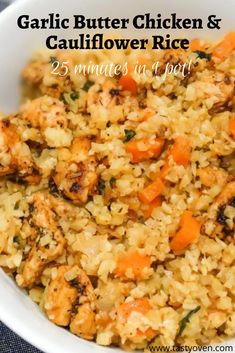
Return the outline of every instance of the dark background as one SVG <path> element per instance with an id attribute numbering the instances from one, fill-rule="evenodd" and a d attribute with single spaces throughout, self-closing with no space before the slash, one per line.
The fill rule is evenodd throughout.
<path id="1" fill-rule="evenodd" d="M 38 350 L 23 340 L 17 335 L 10 330 L 0 321 L 0 353 L 43 353 Z M 2 11 L 8 4 L 7 0 L 0 0 L 0 11 Z M 0 315 L 1 317 L 1 312 Z"/>

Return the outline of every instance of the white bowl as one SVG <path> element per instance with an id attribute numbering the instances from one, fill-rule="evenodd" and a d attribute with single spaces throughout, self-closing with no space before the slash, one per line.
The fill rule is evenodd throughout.
<path id="1" fill-rule="evenodd" d="M 151 13 L 153 15 L 161 12 L 163 16 L 176 12 L 178 16 L 200 18 L 204 20 L 205 26 L 204 30 L 185 31 L 186 37 L 206 36 L 219 37 L 229 30 L 234 29 L 234 0 L 199 0 L 195 1 L 183 0 L 120 0 L 116 1 L 104 0 L 71 0 L 67 1 L 61 0 L 19 0 L 0 14 L 0 70 L 1 74 L 0 83 L 0 111 L 11 112 L 17 108 L 20 94 L 19 85 L 20 72 L 33 51 L 44 46 L 45 40 L 47 36 L 54 33 L 58 35 L 76 38 L 76 32 L 56 30 L 20 30 L 17 26 L 17 18 L 24 13 L 36 18 L 45 17 L 52 12 L 59 12 L 64 17 L 70 17 L 74 14 L 83 14 L 88 17 L 108 16 L 113 17 L 132 17 L 137 14 Z M 68 353 L 83 352 L 90 353 L 121 352 L 121 349 L 101 347 L 94 343 L 85 341 L 54 325 L 46 319 L 35 304 L 15 284 L 4 272 L 0 269 L 0 291 L 1 295 L 0 306 L 0 319 L 9 327 L 26 340 L 46 353 Z M 206 19 L 212 13 L 222 18 L 221 30 L 206 30 Z M 235 346 L 235 340 L 230 340 L 225 343 Z M 183 32 L 167 31 L 170 33 L 179 35 Z M 144 32 L 139 32 L 138 35 L 144 36 Z M 160 34 L 160 31 L 151 31 L 155 33 Z"/>

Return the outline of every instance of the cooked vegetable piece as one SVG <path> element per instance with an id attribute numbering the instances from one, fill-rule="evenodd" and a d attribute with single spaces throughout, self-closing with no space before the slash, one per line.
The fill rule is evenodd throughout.
<path id="1" fill-rule="evenodd" d="M 133 275 L 134 279 L 137 279 L 141 278 L 144 268 L 149 268 L 151 264 L 151 259 L 148 255 L 144 255 L 137 252 L 132 252 L 120 257 L 117 262 L 116 275 L 118 277 L 126 277 L 126 271 L 131 268 Z"/>
<path id="2" fill-rule="evenodd" d="M 200 232 L 201 225 L 200 222 L 195 219 L 190 211 L 185 211 L 182 215 L 180 221 L 180 228 L 178 232 L 174 235 L 172 240 L 171 241 L 170 246 L 173 251 L 181 251 L 188 247 L 189 245 L 193 243 L 198 239 Z"/>
<path id="3" fill-rule="evenodd" d="M 230 119 L 229 124 L 229 130 L 230 134 L 234 140 L 235 138 L 235 117 L 234 117 Z"/>
<path id="4" fill-rule="evenodd" d="M 191 149 L 190 142 L 188 138 L 186 137 L 177 137 L 174 142 L 174 143 L 170 149 L 170 155 L 172 155 L 173 159 L 174 160 L 176 164 L 186 166 L 188 165 L 190 159 Z"/>
<path id="5" fill-rule="evenodd" d="M 136 312 L 144 315 L 148 313 L 149 310 L 151 310 L 151 306 L 148 299 L 146 298 L 139 298 L 132 301 L 123 303 L 119 305 L 117 312 L 118 317 L 121 321 L 126 320 L 128 320 L 129 316 L 133 313 L 131 312 Z M 142 340 L 147 338 L 151 338 L 154 336 L 154 332 L 152 328 L 150 327 L 142 331 L 139 329 L 136 330 L 136 335 L 131 337 L 132 338 L 138 339 Z"/>
<path id="6" fill-rule="evenodd" d="M 125 136 L 124 142 L 129 142 L 136 134 L 137 133 L 133 130 L 124 129 L 126 130 L 124 130 Z"/>
<path id="7" fill-rule="evenodd" d="M 144 211 L 144 216 L 146 219 L 151 217 L 152 214 L 154 210 L 155 209 L 160 206 L 161 206 L 162 200 L 163 199 L 159 196 L 148 205 L 147 204 L 147 208 Z"/>
<path id="8" fill-rule="evenodd" d="M 220 43 L 218 43 L 215 47 L 213 51 L 213 56 L 222 60 L 226 59 L 232 52 L 235 48 L 235 32 L 229 32 Z"/>
<path id="9" fill-rule="evenodd" d="M 209 61 L 211 60 L 211 54 L 204 52 L 206 51 L 197 50 L 193 52 L 197 55 L 197 58 L 203 59 L 207 59 L 205 60 Z"/>
<path id="10" fill-rule="evenodd" d="M 146 204 L 149 204 L 155 199 L 159 196 L 162 195 L 165 189 L 165 185 L 161 178 L 157 178 L 155 181 L 139 192 L 138 196 L 139 196 L 140 201 Z"/>
<path id="11" fill-rule="evenodd" d="M 130 74 L 126 74 L 128 75 L 122 75 L 119 81 L 120 87 L 121 85 L 122 90 L 130 91 L 131 95 L 135 96 L 137 95 L 138 87 L 137 83 L 136 82 L 132 77 Z"/>
<path id="12" fill-rule="evenodd" d="M 55 57 L 51 56 L 50 59 L 49 63 L 53 64 L 54 62 L 58 61 L 57 57 Z"/>
<path id="13" fill-rule="evenodd" d="M 104 195 L 105 191 L 105 185 L 106 187 L 105 182 L 104 180 L 100 178 L 98 182 L 98 186 L 97 187 L 99 195 Z"/>
<path id="14" fill-rule="evenodd" d="M 19 200 L 15 203 L 14 210 L 18 210 L 20 205 L 20 200 Z"/>
<path id="15" fill-rule="evenodd" d="M 78 91 L 74 91 L 70 93 L 70 98 L 73 100 L 75 100 L 79 98 L 79 92 Z"/>
<path id="16" fill-rule="evenodd" d="M 165 142 L 163 138 L 143 138 L 139 139 L 135 139 L 126 144 L 126 151 L 130 153 L 132 156 L 132 162 L 134 163 L 138 163 L 140 162 L 154 157 L 154 158 L 158 157 L 161 153 Z"/>
<path id="17" fill-rule="evenodd" d="M 160 178 L 164 179 L 169 171 L 170 170 L 169 159 L 171 155 L 176 164 L 180 165 L 187 166 L 189 162 L 191 153 L 191 148 L 190 143 L 187 137 L 177 137 L 174 142 L 174 143 L 168 150 L 166 156 L 164 160 L 164 164 L 160 171 L 160 175 L 159 173 Z"/>
<path id="18" fill-rule="evenodd" d="M 133 311 L 138 312 L 144 315 L 145 314 L 151 309 L 151 307 L 148 299 L 146 298 L 139 298 L 132 301 L 123 303 L 119 306 L 118 311 L 118 315 L 127 319 Z"/>
<path id="19" fill-rule="evenodd" d="M 65 92 L 61 93 L 60 98 L 60 99 L 65 105 L 67 104 L 71 104 L 71 100 L 74 101 L 79 98 L 79 92 L 75 91 L 71 91 L 73 92 L 68 93 L 70 92 Z"/>
<path id="20" fill-rule="evenodd" d="M 201 308 L 202 307 L 198 306 L 196 307 L 189 312 L 182 320 L 180 320 L 179 324 L 179 328 L 178 332 L 176 336 L 176 339 L 181 336 L 186 327 L 186 325 L 190 322 L 190 318 L 191 318 L 193 314 L 197 313 Z"/>
<path id="21" fill-rule="evenodd" d="M 83 87 L 81 88 L 85 91 L 88 92 L 90 88 L 94 85 L 94 82 L 90 80 L 87 80 Z"/>

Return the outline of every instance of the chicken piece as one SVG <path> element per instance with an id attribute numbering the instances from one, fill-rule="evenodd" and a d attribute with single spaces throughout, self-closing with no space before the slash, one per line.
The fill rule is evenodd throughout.
<path id="1" fill-rule="evenodd" d="M 51 203 L 44 193 L 38 192 L 33 195 L 33 199 L 30 208 L 30 213 L 28 222 L 31 228 L 31 250 L 27 256 L 23 265 L 22 271 L 23 272 L 16 276 L 16 280 L 19 286 L 23 288 L 31 286 L 40 276 L 47 264 L 55 260 L 63 254 L 65 246 L 65 241 L 64 236 L 56 221 L 56 215 L 52 210 Z"/>
<path id="2" fill-rule="evenodd" d="M 58 189 L 63 195 L 72 200 L 76 203 L 83 203 L 87 202 L 88 197 L 97 184 L 97 178 L 96 169 L 97 163 L 94 157 L 90 156 L 89 157 L 90 141 L 87 137 L 76 137 L 73 141 L 71 148 L 71 156 L 70 160 L 62 161 L 58 162 L 53 176 L 52 176 L 55 183 Z"/>
<path id="3" fill-rule="evenodd" d="M 72 333 L 78 336 L 88 340 L 92 340 L 93 339 L 96 332 L 95 315 L 96 314 L 92 311 L 89 303 L 85 303 L 84 305 L 78 306 L 77 313 L 72 320 L 70 325 L 70 329 Z"/>
<path id="4" fill-rule="evenodd" d="M 231 181 L 231 182 L 227 184 L 219 195 L 216 199 L 212 206 L 212 209 L 217 210 L 222 206 L 227 204 L 232 201 L 235 197 L 235 181 Z"/>
<path id="5" fill-rule="evenodd" d="M 69 266 L 60 266 L 57 270 L 57 276 L 49 283 L 45 292 L 44 305 L 45 310 L 48 317 L 51 321 L 60 326 L 70 326 L 70 331 L 78 336 L 89 340 L 93 339 L 96 332 L 95 317 L 95 299 L 96 299 L 92 285 L 88 277 L 83 270 L 76 266 L 73 267 Z M 71 272 L 73 279 L 69 280 L 67 279 L 71 277 Z"/>
<path id="6" fill-rule="evenodd" d="M 42 82 L 45 70 L 45 63 L 44 63 L 41 61 L 32 61 L 26 66 L 22 73 L 22 77 L 24 81 L 28 84 L 33 85 L 37 85 Z"/>
<path id="7" fill-rule="evenodd" d="M 223 190 L 216 199 L 214 203 L 210 206 L 209 214 L 213 214 L 216 219 L 216 226 L 215 230 L 213 234 L 215 236 L 220 234 L 223 233 L 226 235 L 231 235 L 229 234 L 235 235 L 235 181 L 232 181 L 226 185 Z M 228 206 L 231 210 L 231 219 L 232 217 L 230 224 L 228 222 L 229 217 L 226 216 L 225 212 Z"/>
<path id="8" fill-rule="evenodd" d="M 16 125 L 10 123 L 9 119 L 5 119 L 0 122 L 0 176 L 8 175 L 12 181 L 21 182 L 25 182 L 31 184 L 38 184 L 41 179 L 38 169 L 33 161 L 31 153 L 29 148 L 21 139 L 17 131 Z"/>
<path id="9" fill-rule="evenodd" d="M 94 104 L 101 104 L 103 107 L 112 109 L 115 105 L 120 104 L 123 99 L 121 95 L 121 91 L 117 88 L 116 84 L 110 80 L 108 80 L 103 84 L 102 91 L 95 86 L 94 86 L 90 89 L 89 90 L 87 94 L 87 103 L 88 107 L 89 107 Z"/>
<path id="10" fill-rule="evenodd" d="M 58 127 L 63 128 L 67 128 L 68 123 L 64 104 L 57 99 L 47 96 L 43 96 L 41 97 L 27 102 L 22 106 L 21 111 L 21 118 L 28 122 L 31 127 L 36 128 L 40 130 L 42 134 L 47 127 L 53 128 Z"/>
<path id="11" fill-rule="evenodd" d="M 221 167 L 224 169 L 229 173 L 231 177 L 235 177 L 235 150 L 234 152 L 226 156 L 223 156 L 222 160 L 221 158 Z"/>
<path id="12" fill-rule="evenodd" d="M 209 113 L 213 115 L 218 113 L 223 112 L 232 108 L 233 103 L 234 89 L 234 81 L 231 80 L 230 79 L 228 83 L 224 83 L 227 81 L 223 79 L 224 80 L 214 81 L 214 84 L 218 87 L 220 91 L 221 92 L 217 94 L 218 101 L 214 103 L 213 107 L 210 109 Z"/>
<path id="13" fill-rule="evenodd" d="M 205 75 L 193 83 L 194 88 L 198 91 L 201 96 L 205 99 L 208 97 L 213 97 L 214 103 L 212 107 L 210 108 L 209 113 L 212 115 L 220 113 L 230 109 L 232 106 L 232 101 L 234 93 L 234 80 L 232 79 L 226 81 L 224 73 L 217 76 L 211 74 L 209 75 Z"/>
<path id="14" fill-rule="evenodd" d="M 49 191 L 48 196 L 48 197 L 51 203 L 53 210 L 60 219 L 63 218 L 67 219 L 68 216 L 70 220 L 71 219 L 76 219 L 77 213 L 79 209 L 77 207 L 66 200 L 60 197 L 57 196 L 59 196 L 57 192 L 57 194 L 50 193 Z"/>
<path id="15" fill-rule="evenodd" d="M 51 73 L 57 66 L 57 61 L 61 62 L 67 62 L 72 69 L 73 62 L 67 57 L 68 55 L 67 53 L 63 53 L 58 52 L 54 58 L 54 56 L 50 57 L 46 62 L 44 58 L 32 61 L 28 64 L 22 72 L 22 77 L 24 82 L 29 89 L 33 89 L 37 88 L 42 95 L 47 95 L 59 99 L 63 92 L 69 92 L 74 89 L 74 85 L 71 79 L 69 73 L 63 76 L 64 72 L 64 67 L 61 66 L 56 69 L 60 71 L 61 75 L 55 75 Z"/>
<path id="16" fill-rule="evenodd" d="M 198 169 L 197 173 L 199 177 L 202 184 L 208 187 L 212 187 L 212 186 L 217 184 L 223 187 L 226 183 L 227 181 L 228 175 L 223 169 L 210 167 L 204 167 L 206 168 L 202 168 Z"/>
<path id="17" fill-rule="evenodd" d="M 70 322 L 71 318 L 71 313 L 73 304 L 77 297 L 77 290 L 72 286 L 71 286 L 70 282 L 66 281 L 64 276 L 66 272 L 68 272 L 70 268 L 69 266 L 60 266 L 57 270 L 56 278 L 51 281 L 46 290 L 45 297 L 45 305 L 44 303 L 46 313 L 48 317 L 51 321 L 57 325 L 62 326 L 68 326 Z"/>

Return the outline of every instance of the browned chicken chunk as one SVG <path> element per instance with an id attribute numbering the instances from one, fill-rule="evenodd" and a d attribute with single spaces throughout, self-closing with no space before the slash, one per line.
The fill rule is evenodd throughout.
<path id="1" fill-rule="evenodd" d="M 215 214 L 216 218 L 217 225 L 215 230 L 214 235 L 222 233 L 226 235 L 230 235 L 234 236 L 235 234 L 235 181 L 232 181 L 225 186 L 223 190 L 212 205 L 209 212 L 213 212 Z"/>
<path id="2" fill-rule="evenodd" d="M 9 119 L 5 119 L 0 122 L 0 176 L 8 175 L 13 181 L 20 182 L 26 182 L 30 184 L 36 184 L 40 182 L 41 178 L 38 169 L 35 164 L 32 157 L 30 150 L 26 144 L 22 141 L 17 131 L 16 125 L 10 123 Z"/>
<path id="3" fill-rule="evenodd" d="M 55 260 L 62 255 L 65 247 L 65 240 L 62 232 L 56 221 L 56 215 L 52 210 L 51 204 L 46 195 L 40 192 L 38 192 L 33 195 L 33 199 L 31 205 L 29 219 L 25 222 L 29 222 L 31 230 L 31 250 L 27 256 L 23 265 L 22 271 L 16 278 L 18 285 L 24 288 L 32 285 L 40 276 L 45 267 L 51 262 Z"/>
<path id="4" fill-rule="evenodd" d="M 204 167 L 206 168 L 202 168 L 198 169 L 197 173 L 199 177 L 202 184 L 208 187 L 212 187 L 212 186 L 217 184 L 221 186 L 224 186 L 226 183 L 228 176 L 228 174 L 223 169 L 210 167 Z"/>
<path id="5" fill-rule="evenodd" d="M 49 284 L 45 292 L 44 307 L 47 315 L 50 320 L 60 326 L 70 326 L 70 330 L 76 335 L 89 340 L 93 339 L 96 332 L 95 317 L 95 296 L 91 282 L 85 272 L 77 266 L 72 267 L 70 266 L 60 266 L 57 270 L 57 275 Z"/>
<path id="6" fill-rule="evenodd" d="M 75 202 L 79 202 L 84 203 L 87 201 L 89 195 L 95 187 L 97 182 L 97 178 L 96 169 L 97 164 L 95 158 L 89 155 L 90 144 L 90 140 L 87 138 L 76 137 L 73 141 L 71 148 L 71 159 L 64 161 L 59 161 L 56 167 L 53 179 L 59 191 L 65 196 Z"/>
<path id="7" fill-rule="evenodd" d="M 67 119 L 64 104 L 57 99 L 48 96 L 44 96 L 27 102 L 22 106 L 21 111 L 21 115 L 22 119 L 26 120 L 30 126 L 34 128 L 37 128 L 43 133 L 47 127 L 51 128 L 56 127 L 67 128 Z"/>

